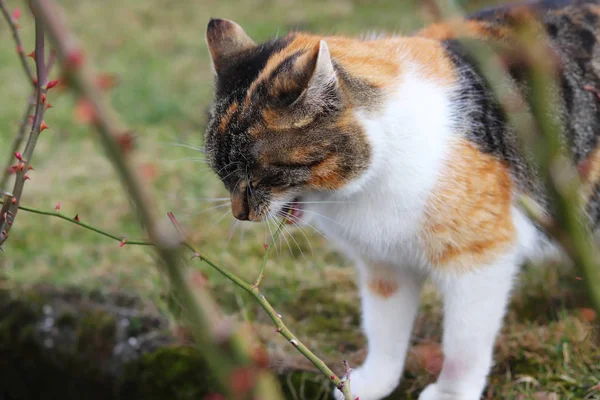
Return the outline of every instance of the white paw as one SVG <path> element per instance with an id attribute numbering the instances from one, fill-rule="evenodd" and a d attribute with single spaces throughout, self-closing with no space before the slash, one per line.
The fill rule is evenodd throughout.
<path id="1" fill-rule="evenodd" d="M 481 395 L 477 394 L 472 394 L 454 393 L 443 391 L 439 388 L 437 384 L 429 384 L 419 396 L 418 400 L 480 400 Z"/>
<path id="2" fill-rule="evenodd" d="M 398 384 L 398 377 L 389 377 L 392 379 L 384 379 L 387 377 L 368 374 L 361 368 L 357 368 L 356 370 L 352 370 L 350 377 L 350 385 L 353 400 L 357 398 L 361 400 L 379 400 L 391 394 Z M 339 389 L 335 388 L 333 395 L 336 400 L 344 400 L 344 395 Z"/>

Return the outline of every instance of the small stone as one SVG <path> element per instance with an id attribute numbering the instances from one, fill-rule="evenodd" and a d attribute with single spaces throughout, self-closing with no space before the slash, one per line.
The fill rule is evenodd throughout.
<path id="1" fill-rule="evenodd" d="M 134 337 L 130 337 L 128 340 L 129 345 L 133 347 L 137 347 L 138 345 L 138 339 Z"/>
<path id="2" fill-rule="evenodd" d="M 53 313 L 53 307 L 49 305 L 44 305 L 42 309 L 44 315 L 49 315 Z"/>
<path id="3" fill-rule="evenodd" d="M 43 342 L 44 347 L 49 348 L 50 348 L 54 347 L 54 343 L 52 338 L 45 338 Z"/>

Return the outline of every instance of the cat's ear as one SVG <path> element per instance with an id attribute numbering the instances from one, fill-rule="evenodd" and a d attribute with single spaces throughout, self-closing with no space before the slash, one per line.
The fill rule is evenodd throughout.
<path id="1" fill-rule="evenodd" d="M 316 52 L 316 59 L 314 59 L 315 55 L 312 55 L 313 59 L 307 66 L 312 69 L 305 90 L 295 102 L 295 107 L 302 106 L 314 111 L 321 110 L 324 108 L 331 109 L 338 109 L 342 104 L 343 100 L 339 83 L 339 79 L 333 64 L 327 43 L 321 39 Z"/>
<path id="2" fill-rule="evenodd" d="M 236 54 L 242 51 L 254 48 L 256 44 L 245 32 L 238 24 L 232 21 L 223 19 L 211 19 L 207 25 L 206 40 L 211 58 L 213 70 L 217 75 L 221 72 Z"/>

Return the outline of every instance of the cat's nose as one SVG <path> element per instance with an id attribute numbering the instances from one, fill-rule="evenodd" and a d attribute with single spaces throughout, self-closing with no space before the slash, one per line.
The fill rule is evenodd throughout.
<path id="1" fill-rule="evenodd" d="M 235 218 L 242 221 L 246 221 L 249 220 L 249 212 L 247 208 L 241 208 L 239 209 L 232 209 L 233 214 Z"/>
<path id="2" fill-rule="evenodd" d="M 244 182 L 240 182 L 237 186 L 235 190 L 231 193 L 231 207 L 233 216 L 237 219 L 243 221 L 249 220 L 250 215 L 250 209 L 248 201 L 247 184 Z"/>

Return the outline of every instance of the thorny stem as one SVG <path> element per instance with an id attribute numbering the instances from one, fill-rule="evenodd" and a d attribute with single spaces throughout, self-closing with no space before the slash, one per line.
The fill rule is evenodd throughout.
<path id="1" fill-rule="evenodd" d="M 33 86 L 35 77 L 31 68 L 26 58 L 24 50 L 18 29 L 17 25 L 13 19 L 7 7 L 5 0 L 0 0 L 0 10 L 4 16 L 7 21 L 10 28 L 12 32 L 16 47 L 21 63 L 29 81 Z"/>
<path id="2" fill-rule="evenodd" d="M 29 116 L 31 115 L 35 102 L 35 91 L 29 100 L 24 114 L 21 121 L 17 134 L 14 139 L 9 153 L 8 154 L 8 160 L 0 181 L 0 191 L 7 185 L 10 175 L 10 168 L 14 161 L 14 154 L 19 150 L 24 139 L 29 120 Z M 46 67 L 47 75 L 49 76 L 55 61 L 55 51 L 51 50 Z"/>
<path id="3" fill-rule="evenodd" d="M 8 160 L 3 172 L 1 181 L 0 182 L 0 191 L 7 185 L 11 172 L 10 171 L 11 164 L 12 166 L 14 162 L 14 156 L 15 152 L 19 150 L 24 139 L 26 131 L 28 124 L 29 114 L 30 116 L 34 106 L 34 102 L 28 102 L 27 106 L 16 136 L 13 141 L 12 145 L 8 154 Z"/>
<path id="4" fill-rule="evenodd" d="M 45 211 L 25 206 L 19 205 L 19 209 L 28 212 L 40 215 L 50 216 L 62 219 L 104 236 L 123 243 L 127 245 L 152 246 L 153 244 L 147 241 L 137 240 L 131 240 L 127 239 L 123 236 L 118 236 L 105 231 L 88 224 L 82 222 L 70 217 L 68 217 L 58 212 Z M 4 203 L 4 201 L 0 201 L 0 203 Z"/>
<path id="5" fill-rule="evenodd" d="M 36 85 L 35 106 L 35 111 L 30 134 L 24 151 L 22 156 L 23 170 L 16 171 L 16 177 L 12 195 L 14 196 L 15 202 L 8 205 L 3 205 L 3 209 L 7 208 L 9 210 L 0 214 L 0 246 L 6 241 L 9 232 L 13 224 L 17 214 L 26 179 L 26 175 L 30 165 L 40 132 L 42 122 L 46 106 L 42 99 L 46 96 L 47 72 L 45 61 L 45 48 L 44 25 L 42 20 L 36 15 L 35 18 L 35 50 L 37 81 Z"/>
<path id="6" fill-rule="evenodd" d="M 349 385 L 342 382 L 324 362 L 304 345 L 287 327 L 283 322 L 281 316 L 275 310 L 256 284 L 250 284 L 234 273 L 220 266 L 201 253 L 192 245 L 188 242 L 184 242 L 183 246 L 189 249 L 194 254 L 194 258 L 198 258 L 223 275 L 236 285 L 250 294 L 260 305 L 268 315 L 277 328 L 276 332 L 282 335 L 321 372 L 329 378 L 333 384 L 338 387 L 342 387 L 347 399 L 351 399 L 349 389 Z M 117 241 L 121 241 L 123 238 L 96 227 L 81 222 L 65 216 L 57 212 L 44 211 L 24 206 L 20 206 L 21 210 L 37 214 L 55 217 L 80 226 Z M 152 246 L 153 243 L 146 241 L 128 241 L 125 243 L 129 245 Z M 168 217 L 181 233 L 183 233 L 179 224 L 171 212 Z"/>

